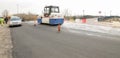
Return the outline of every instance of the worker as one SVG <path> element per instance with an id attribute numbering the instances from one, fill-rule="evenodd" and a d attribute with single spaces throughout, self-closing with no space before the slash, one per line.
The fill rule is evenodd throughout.
<path id="1" fill-rule="evenodd" d="M 36 23 L 38 15 L 35 15 L 34 18 L 34 26 L 36 26 L 37 22 Z"/>
<path id="2" fill-rule="evenodd" d="M 5 20 L 4 18 L 6 25 L 8 21 L 8 17 L 5 17 Z"/>
<path id="3" fill-rule="evenodd" d="M 4 24 L 4 20 L 1 16 L 0 21 L 0 25 L 3 26 Z"/>

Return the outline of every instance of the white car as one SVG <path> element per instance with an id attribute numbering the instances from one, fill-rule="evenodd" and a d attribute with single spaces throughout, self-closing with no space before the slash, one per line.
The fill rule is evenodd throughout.
<path id="1" fill-rule="evenodd" d="M 21 26 L 22 24 L 22 19 L 19 18 L 21 17 L 13 16 L 12 16 L 9 21 L 9 26 Z"/>

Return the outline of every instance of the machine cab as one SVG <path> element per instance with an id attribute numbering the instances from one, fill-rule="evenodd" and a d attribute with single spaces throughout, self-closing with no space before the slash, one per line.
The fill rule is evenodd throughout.
<path id="1" fill-rule="evenodd" d="M 44 15 L 45 17 L 49 17 L 51 14 L 52 13 L 60 13 L 59 8 L 58 6 L 46 6 L 44 9 Z"/>

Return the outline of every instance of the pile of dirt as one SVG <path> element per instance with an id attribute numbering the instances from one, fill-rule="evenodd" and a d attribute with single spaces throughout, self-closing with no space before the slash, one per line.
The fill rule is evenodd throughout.
<path id="1" fill-rule="evenodd" d="M 12 58 L 12 46 L 13 48 L 12 43 L 10 33 L 10 31 L 8 27 L 6 26 L 0 26 L 0 58 Z"/>
<path id="2" fill-rule="evenodd" d="M 120 28 L 120 22 L 116 21 L 113 21 L 112 23 L 112 27 L 119 28 Z"/>
<path id="3" fill-rule="evenodd" d="M 114 22 L 112 21 L 120 22 L 120 18 L 110 18 L 104 21 L 107 22 Z"/>

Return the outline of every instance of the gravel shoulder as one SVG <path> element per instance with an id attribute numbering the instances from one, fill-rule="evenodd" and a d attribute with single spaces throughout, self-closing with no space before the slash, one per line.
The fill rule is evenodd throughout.
<path id="1" fill-rule="evenodd" d="M 10 29 L 5 25 L 6 26 L 0 26 L 0 58 L 12 58 L 12 46 L 13 48 L 12 43 L 10 33 Z"/>

